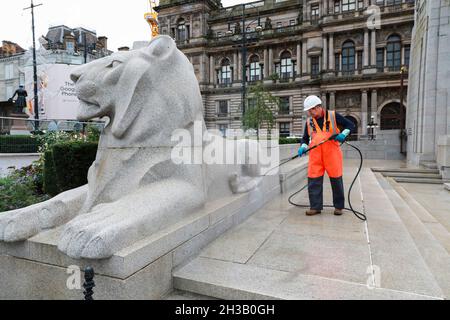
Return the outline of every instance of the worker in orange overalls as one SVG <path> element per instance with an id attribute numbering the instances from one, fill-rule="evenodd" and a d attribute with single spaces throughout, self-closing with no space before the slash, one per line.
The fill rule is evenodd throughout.
<path id="1" fill-rule="evenodd" d="M 310 205 L 311 209 L 306 212 L 306 215 L 311 216 L 320 214 L 323 209 L 323 184 L 325 171 L 327 172 L 331 183 L 333 194 L 333 201 L 335 209 L 334 215 L 342 216 L 345 205 L 345 200 L 343 180 L 343 155 L 339 144 L 345 142 L 348 136 L 355 128 L 354 124 L 349 120 L 334 111 L 328 111 L 323 109 L 321 99 L 316 96 L 308 96 L 304 103 L 304 111 L 308 113 L 308 118 L 302 143 L 303 143 L 298 152 L 299 157 L 304 155 L 308 149 L 317 145 L 335 135 L 335 138 L 310 151 L 309 155 L 308 186 Z M 338 126 L 343 127 L 342 133 Z"/>

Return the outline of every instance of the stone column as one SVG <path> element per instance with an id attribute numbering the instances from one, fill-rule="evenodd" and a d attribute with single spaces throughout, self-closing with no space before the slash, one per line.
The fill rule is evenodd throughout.
<path id="1" fill-rule="evenodd" d="M 242 54 L 240 50 L 238 52 L 238 58 L 237 62 L 238 67 L 237 74 L 237 80 L 240 81 L 242 80 Z"/>
<path id="2" fill-rule="evenodd" d="M 369 0 L 364 0 L 364 8 L 368 8 L 369 4 Z"/>
<path id="3" fill-rule="evenodd" d="M 330 34 L 329 37 L 329 62 L 330 70 L 335 70 L 335 65 L 334 48 L 334 41 L 333 34 Z"/>
<path id="4" fill-rule="evenodd" d="M 234 52 L 233 55 L 233 82 L 238 80 L 238 56 L 237 52 Z"/>
<path id="5" fill-rule="evenodd" d="M 326 92 L 323 92 L 321 95 L 322 105 L 326 110 L 328 107 L 327 100 L 327 96 Z"/>
<path id="6" fill-rule="evenodd" d="M 369 64 L 369 34 L 367 29 L 365 29 L 364 32 L 364 44 L 363 61 L 363 67 L 367 67 Z"/>
<path id="7" fill-rule="evenodd" d="M 323 63 L 322 70 L 328 70 L 328 55 L 329 57 L 328 50 L 328 40 L 326 34 L 323 38 L 323 57 L 322 59 Z"/>
<path id="8" fill-rule="evenodd" d="M 215 84 L 215 79 L 214 75 L 215 69 L 214 58 L 211 54 L 210 56 L 210 69 L 209 67 L 210 74 L 209 79 L 210 84 Z"/>
<path id="9" fill-rule="evenodd" d="M 297 55 L 296 72 L 297 76 L 300 77 L 301 75 L 301 46 L 299 42 L 297 45 Z"/>
<path id="10" fill-rule="evenodd" d="M 374 117 L 374 121 L 379 124 L 378 119 L 378 96 L 377 91 L 378 90 L 374 89 L 371 94 L 371 117 Z"/>
<path id="11" fill-rule="evenodd" d="M 307 40 L 304 40 L 302 43 L 302 75 L 306 74 L 308 73 L 307 64 Z"/>
<path id="12" fill-rule="evenodd" d="M 334 92 L 330 92 L 330 107 L 329 105 L 330 110 L 335 110 L 336 108 L 336 93 Z"/>
<path id="13" fill-rule="evenodd" d="M 268 50 L 266 47 L 264 50 L 264 79 L 268 79 L 269 75 L 269 55 Z"/>
<path id="14" fill-rule="evenodd" d="M 273 49 L 271 48 L 269 48 L 269 76 L 270 76 L 274 73 L 273 66 L 274 68 L 273 57 Z"/>
<path id="15" fill-rule="evenodd" d="M 205 58 L 204 60 L 205 55 L 203 53 L 200 57 L 200 83 L 205 83 L 206 76 L 205 71 Z"/>
<path id="16" fill-rule="evenodd" d="M 372 66 L 376 66 L 376 29 L 375 29 L 371 31 L 371 60 L 370 65 Z"/>
<path id="17" fill-rule="evenodd" d="M 363 136 L 366 136 L 367 135 L 368 113 L 368 94 L 367 90 L 362 90 L 361 110 L 361 122 L 362 130 L 361 132 Z"/>

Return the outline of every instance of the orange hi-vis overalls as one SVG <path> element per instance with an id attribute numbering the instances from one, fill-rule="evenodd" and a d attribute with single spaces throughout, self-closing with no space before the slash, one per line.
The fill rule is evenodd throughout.
<path id="1" fill-rule="evenodd" d="M 309 152 L 309 161 L 308 178 L 315 178 L 324 177 L 325 170 L 330 178 L 340 178 L 343 174 L 343 155 L 340 147 L 338 141 L 329 141 Z M 328 139 L 332 136 L 340 133 L 336 120 L 336 115 L 334 111 L 325 112 L 325 117 L 322 130 L 319 126 L 315 118 L 308 119 L 307 123 L 309 136 L 311 141 L 309 147 L 313 147 Z"/>

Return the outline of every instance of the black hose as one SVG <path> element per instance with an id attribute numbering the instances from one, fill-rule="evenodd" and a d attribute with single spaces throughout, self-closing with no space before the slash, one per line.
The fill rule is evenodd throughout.
<path id="1" fill-rule="evenodd" d="M 346 208 L 343 210 L 350 211 L 357 217 L 355 218 L 357 218 L 362 221 L 367 221 L 367 219 L 366 215 L 362 213 L 355 210 L 354 209 L 351 202 L 351 193 L 354 186 L 362 170 L 363 164 L 363 156 L 360 150 L 356 147 L 346 142 L 344 143 L 348 145 L 354 149 L 359 152 L 360 158 L 360 163 L 358 171 L 352 183 L 348 192 L 348 201 L 350 208 Z M 290 196 L 289 200 L 288 200 L 291 205 L 303 208 L 308 208 L 311 206 L 307 205 L 297 204 L 292 201 L 293 198 L 307 188 L 309 185 L 307 184 L 301 189 L 292 195 Z M 328 205 L 323 206 L 326 208 L 334 208 L 334 206 Z M 290 160 L 286 162 L 282 164 L 282 165 L 288 162 L 293 160 Z"/>

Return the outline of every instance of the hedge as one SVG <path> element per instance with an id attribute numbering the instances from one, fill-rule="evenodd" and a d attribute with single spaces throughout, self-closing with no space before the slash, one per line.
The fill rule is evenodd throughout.
<path id="1" fill-rule="evenodd" d="M 69 142 L 67 143 L 57 144 L 52 147 L 52 150 L 45 154 L 44 177 L 44 191 L 53 196 L 66 191 L 77 188 L 88 183 L 87 179 L 88 171 L 95 160 L 98 146 L 98 143 L 86 142 Z"/>
<path id="2" fill-rule="evenodd" d="M 301 138 L 280 138 L 279 140 L 279 144 L 281 145 L 290 144 L 297 144 L 301 143 Z"/>
<path id="3" fill-rule="evenodd" d="M 35 137 L 24 135 L 0 135 L 0 153 L 10 153 L 8 154 L 17 153 L 38 153 L 39 146 L 39 142 Z"/>

